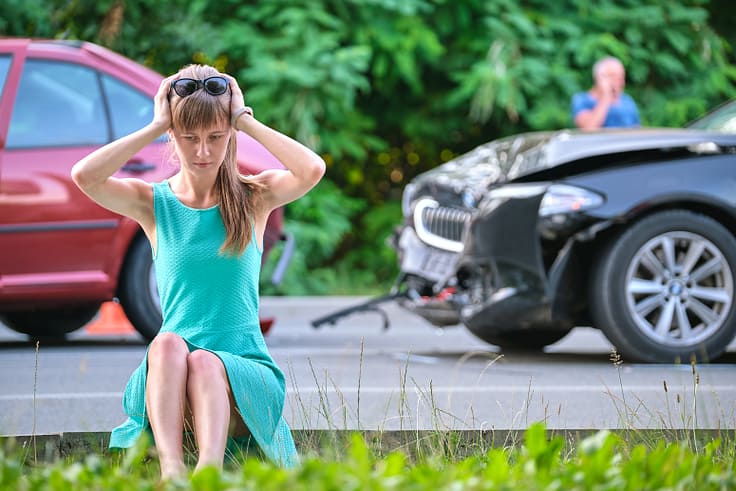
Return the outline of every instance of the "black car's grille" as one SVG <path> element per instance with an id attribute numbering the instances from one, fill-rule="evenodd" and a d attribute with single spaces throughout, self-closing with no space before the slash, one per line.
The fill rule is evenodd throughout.
<path id="1" fill-rule="evenodd" d="M 426 230 L 434 235 L 450 240 L 461 242 L 465 225 L 470 215 L 468 212 L 452 208 L 439 207 L 437 208 L 427 208 L 423 210 L 422 217 L 422 221 Z"/>
<path id="2" fill-rule="evenodd" d="M 420 238 L 434 246 L 444 249 L 461 251 L 464 231 L 473 214 L 470 211 L 458 208 L 441 206 L 432 200 L 426 199 L 418 201 L 414 218 L 414 225 Z"/>

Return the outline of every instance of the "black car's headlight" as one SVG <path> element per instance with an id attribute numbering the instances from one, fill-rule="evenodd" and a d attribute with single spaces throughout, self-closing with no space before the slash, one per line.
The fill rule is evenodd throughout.
<path id="1" fill-rule="evenodd" d="M 540 205 L 539 211 L 539 215 L 543 217 L 559 214 L 564 214 L 574 212 L 579 212 L 595 208 L 604 204 L 604 198 L 599 194 L 592 191 L 574 186 L 562 184 L 553 184 L 548 187 Z"/>
<path id="2" fill-rule="evenodd" d="M 592 191 L 578 187 L 564 184 L 538 184 L 509 184 L 490 191 L 488 197 L 489 202 L 497 201 L 499 204 L 505 200 L 527 198 L 544 193 L 539 210 L 539 215 L 543 217 L 585 211 L 602 205 L 605 200 L 601 195 Z"/>

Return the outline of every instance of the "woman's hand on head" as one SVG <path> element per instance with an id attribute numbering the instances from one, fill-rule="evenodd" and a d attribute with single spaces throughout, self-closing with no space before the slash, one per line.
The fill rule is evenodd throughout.
<path id="1" fill-rule="evenodd" d="M 177 73 L 163 79 L 155 96 L 154 97 L 154 114 L 152 124 L 160 128 L 162 133 L 171 128 L 172 123 L 171 108 L 170 109 L 169 94 L 172 80 L 178 78 Z"/>
<path id="2" fill-rule="evenodd" d="M 244 95 L 235 78 L 227 74 L 226 77 L 229 81 L 231 92 L 230 112 L 232 114 L 239 109 L 245 106 Z"/>
<path id="3" fill-rule="evenodd" d="M 231 117 L 231 123 L 234 128 L 236 126 L 236 122 L 243 114 L 247 114 L 253 118 L 253 113 L 252 108 L 245 106 L 244 96 L 243 93 L 234 77 L 227 75 L 227 77 L 230 83 L 231 95 L 230 111 Z"/>

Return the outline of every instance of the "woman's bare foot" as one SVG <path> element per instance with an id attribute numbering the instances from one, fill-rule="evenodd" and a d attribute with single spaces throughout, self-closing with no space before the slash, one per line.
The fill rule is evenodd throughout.
<path id="1" fill-rule="evenodd" d="M 185 477 L 187 473 L 187 469 L 183 462 L 179 461 L 173 461 L 171 462 L 160 462 L 161 478 L 162 481 L 173 480 L 179 479 Z"/>

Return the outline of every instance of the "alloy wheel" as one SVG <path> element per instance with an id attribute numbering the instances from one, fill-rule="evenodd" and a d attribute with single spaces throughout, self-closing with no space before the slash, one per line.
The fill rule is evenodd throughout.
<path id="1" fill-rule="evenodd" d="M 711 241 L 700 235 L 690 232 L 674 231 L 652 238 L 637 251 L 629 265 L 626 275 L 626 300 L 630 315 L 641 332 L 658 343 L 670 346 L 693 346 L 713 336 L 723 325 L 730 310 L 733 294 L 733 275 L 725 256 Z"/>

